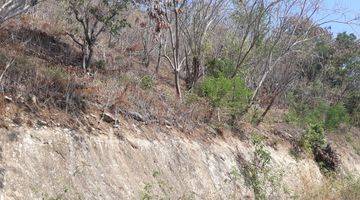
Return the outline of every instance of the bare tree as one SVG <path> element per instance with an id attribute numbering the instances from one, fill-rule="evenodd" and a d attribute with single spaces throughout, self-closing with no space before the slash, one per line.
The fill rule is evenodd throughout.
<path id="1" fill-rule="evenodd" d="M 236 30 L 235 32 L 238 37 L 239 45 L 237 54 L 238 54 L 235 60 L 235 69 L 233 73 L 233 78 L 238 74 L 240 69 L 248 64 L 247 62 L 251 62 L 252 54 L 256 52 L 256 47 L 258 47 L 267 34 L 268 35 L 271 30 L 269 26 L 270 22 L 268 18 L 271 17 L 272 11 L 284 0 L 276 0 L 272 1 L 262 0 L 251 0 L 247 1 L 235 1 L 233 6 L 235 10 L 231 16 Z"/>
<path id="2" fill-rule="evenodd" d="M 184 16 L 182 20 L 183 25 L 182 25 L 185 38 L 185 42 L 187 43 L 189 53 L 191 57 L 191 66 L 187 60 L 186 65 L 186 82 L 188 89 L 191 89 L 202 75 L 201 71 L 204 71 L 203 67 L 204 43 L 208 33 L 212 31 L 224 16 L 224 13 L 220 12 L 224 11 L 228 2 L 227 0 L 199 0 L 190 2 L 184 10 Z M 184 54 L 188 54 L 187 52 Z"/>
<path id="3" fill-rule="evenodd" d="M 76 26 L 72 31 L 67 33 L 77 45 L 81 48 L 83 55 L 83 66 L 84 70 L 88 69 L 91 63 L 91 60 L 93 56 L 94 47 L 97 42 L 99 36 L 106 31 L 110 32 L 115 33 L 121 28 L 127 25 L 126 20 L 120 18 L 120 12 L 127 7 L 128 0 L 114 1 L 83 0 L 64 0 L 70 13 L 74 18 L 81 28 L 79 32 Z"/>
<path id="4" fill-rule="evenodd" d="M 159 37 L 158 47 L 157 50 L 158 50 L 157 61 L 155 70 L 155 74 L 158 74 L 160 68 L 162 55 L 163 55 L 164 43 L 165 45 L 166 41 L 162 36 L 161 34 Z"/>
<path id="5" fill-rule="evenodd" d="M 164 0 L 162 1 L 158 0 L 150 1 L 149 8 L 149 14 L 152 19 L 156 22 L 156 31 L 165 30 L 170 41 L 170 56 L 166 50 L 164 52 L 164 57 L 169 63 L 173 71 L 174 75 L 175 87 L 176 94 L 181 100 L 180 75 L 181 69 L 183 68 L 185 60 L 185 56 L 181 54 L 180 45 L 181 47 L 181 28 L 180 19 L 184 8 L 188 1 L 186 0 Z"/>
<path id="6" fill-rule="evenodd" d="M 140 25 L 141 39 L 143 48 L 142 55 L 142 64 L 147 68 L 149 67 L 151 63 L 150 63 L 152 55 L 152 52 L 155 50 L 158 43 L 161 43 L 161 36 L 159 37 L 157 37 L 158 34 L 154 31 L 152 27 L 153 27 L 152 22 L 151 20 L 146 20 L 142 21 L 141 21 L 139 25 Z"/>
<path id="7" fill-rule="evenodd" d="M 7 20 L 16 16 L 20 14 L 25 12 L 33 6 L 34 6 L 39 2 L 36 0 L 1 0 L 0 15 L 0 24 L 1 24 Z"/>
<path id="8" fill-rule="evenodd" d="M 283 93 L 292 82 L 298 74 L 297 68 L 293 67 L 296 62 L 295 58 L 300 58 L 304 52 L 311 52 L 311 48 L 304 49 L 307 43 L 310 43 L 323 34 L 317 24 L 313 22 L 313 17 L 319 8 L 319 1 L 297 0 L 286 1 L 280 0 L 277 5 L 272 8 L 269 16 L 267 19 L 267 23 L 271 30 L 266 33 L 262 42 L 262 53 L 258 53 L 261 57 L 261 68 L 258 69 L 261 74 L 249 105 L 250 106 L 255 102 L 261 88 L 263 88 L 264 83 L 270 84 L 268 79 L 273 77 L 272 82 L 275 86 L 269 93 L 270 99 L 269 104 L 259 119 L 259 123 L 274 104 L 276 97 Z"/>

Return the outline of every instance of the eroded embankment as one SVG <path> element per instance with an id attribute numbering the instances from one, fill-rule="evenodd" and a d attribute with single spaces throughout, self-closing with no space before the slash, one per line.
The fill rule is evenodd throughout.
<path id="1" fill-rule="evenodd" d="M 120 129 L 114 133 L 112 129 L 106 134 L 92 135 L 61 128 L 21 128 L 0 129 L 0 194 L 1 200 L 16 199 L 49 199 L 53 198 L 66 199 L 139 199 L 149 197 L 156 199 L 164 198 L 179 199 L 252 199 L 253 195 L 251 189 L 244 184 L 244 177 L 240 173 L 241 164 L 237 159 L 239 155 L 249 160 L 253 149 L 249 144 L 234 137 L 216 138 L 208 142 L 198 139 L 190 139 L 183 137 L 175 136 L 177 131 L 171 128 L 148 128 L 141 126 L 130 125 L 125 129 Z M 323 178 L 317 166 L 311 159 L 295 160 L 290 156 L 286 147 L 281 145 L 277 150 L 268 147 L 273 159 L 273 170 L 281 174 L 281 178 L 289 193 L 295 194 L 320 184 Z M 351 169 L 359 169 L 359 163 L 356 164 Z M 152 136 L 148 136 L 150 131 Z"/>

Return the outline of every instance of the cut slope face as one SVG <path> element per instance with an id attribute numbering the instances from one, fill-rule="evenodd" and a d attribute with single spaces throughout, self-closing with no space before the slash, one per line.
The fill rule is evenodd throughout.
<path id="1" fill-rule="evenodd" d="M 49 199 L 53 198 L 64 199 L 144 199 L 148 198 L 157 199 L 165 198 L 174 199 L 253 199 L 253 192 L 245 183 L 237 157 L 241 154 L 247 161 L 252 154 L 252 146 L 236 138 L 214 139 L 211 143 L 177 136 L 177 131 L 171 128 L 152 128 L 148 126 L 127 125 L 117 130 L 111 130 L 105 135 L 91 135 L 60 128 L 12 128 L 8 130 L 0 130 L 0 142 L 1 146 L 0 157 L 0 199 Z M 281 172 L 282 186 L 286 187 L 287 192 L 280 191 L 273 194 L 277 199 L 287 199 L 292 195 L 301 195 L 303 191 L 320 186 L 323 178 L 316 164 L 311 159 L 305 159 L 297 162 L 288 153 L 288 149 L 281 147 L 276 150 L 268 148 L 274 161 L 272 169 L 277 172 Z M 358 170 L 360 165 L 359 160 L 355 160 L 350 167 L 354 170 Z M 347 160 L 352 159 L 348 157 L 343 159 Z"/>

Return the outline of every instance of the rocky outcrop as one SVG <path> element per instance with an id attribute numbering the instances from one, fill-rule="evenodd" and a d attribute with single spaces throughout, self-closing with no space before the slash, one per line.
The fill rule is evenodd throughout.
<path id="1" fill-rule="evenodd" d="M 253 199 L 252 190 L 246 185 L 237 160 L 239 153 L 247 161 L 253 153 L 251 145 L 232 136 L 219 138 L 214 138 L 210 141 L 182 136 L 178 131 L 168 127 L 151 127 L 143 125 L 123 124 L 117 129 L 110 129 L 97 135 L 61 128 L 18 128 L 0 129 L 0 200 L 19 199 L 49 199 L 53 198 L 66 199 L 139 199 L 149 197 L 156 199 L 164 198 L 175 199 Z M 276 150 L 268 148 L 273 160 L 273 170 L 281 172 L 282 179 L 291 193 L 298 193 L 309 187 L 321 184 L 322 176 L 315 162 L 309 158 L 297 162 L 288 153 L 288 149 L 281 146 Z M 286 194 L 279 194 L 278 199 L 287 199 Z"/>

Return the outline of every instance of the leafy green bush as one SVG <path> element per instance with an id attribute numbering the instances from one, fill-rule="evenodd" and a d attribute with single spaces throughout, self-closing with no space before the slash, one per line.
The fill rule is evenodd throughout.
<path id="1" fill-rule="evenodd" d="M 223 75 L 219 75 L 218 77 L 206 77 L 199 87 L 199 95 L 207 98 L 212 106 L 212 107 L 217 108 L 224 108 L 229 110 L 233 114 L 241 112 L 246 106 L 251 95 L 251 90 L 247 88 L 244 81 L 239 77 L 232 78 L 228 78 Z"/>
<path id="2" fill-rule="evenodd" d="M 294 98 L 290 97 L 292 102 L 290 104 L 289 112 L 285 116 L 285 121 L 289 123 L 294 123 L 300 125 L 321 124 L 326 130 L 333 130 L 339 127 L 340 123 L 348 123 L 350 120 L 348 112 L 343 104 L 337 104 L 332 106 L 323 101 L 319 100 L 311 105 L 306 103 L 301 100 Z"/>
<path id="3" fill-rule="evenodd" d="M 324 130 L 321 124 L 311 124 L 306 133 L 304 134 L 300 140 L 300 146 L 304 149 L 309 152 L 312 152 L 314 148 L 318 147 L 323 148 L 327 145 L 327 142 L 324 134 Z"/>
<path id="4" fill-rule="evenodd" d="M 248 103 L 251 96 L 251 91 L 246 85 L 244 80 L 239 76 L 233 76 L 235 71 L 235 67 L 234 62 L 228 59 L 213 59 L 207 63 L 207 74 L 203 81 L 197 87 L 196 91 L 199 96 L 207 99 L 212 107 L 214 112 L 215 108 L 221 108 L 225 113 L 227 115 L 231 116 L 229 123 L 232 124 L 235 122 L 236 117 L 244 111 Z M 211 117 L 213 113 L 212 111 Z"/>
<path id="5" fill-rule="evenodd" d="M 228 78 L 232 76 L 234 74 L 235 70 L 235 66 L 234 62 L 228 59 L 212 59 L 214 60 L 210 60 L 207 64 L 207 75 L 210 76 L 218 78 L 221 76 L 228 77 Z"/>
<path id="6" fill-rule="evenodd" d="M 296 124 L 301 125 L 305 125 L 318 123 L 323 124 L 326 117 L 327 109 L 328 111 L 328 106 L 322 102 L 318 103 L 318 105 L 314 106 L 310 106 L 304 103 L 300 102 L 301 103 L 296 103 L 291 106 L 288 113 L 285 116 L 285 120 L 290 123 L 293 122 Z"/>
<path id="7" fill-rule="evenodd" d="M 329 107 L 326 114 L 325 125 L 326 129 L 328 129 L 332 130 L 338 128 L 341 123 L 348 123 L 349 121 L 349 116 L 347 112 L 345 107 L 341 104 L 337 104 L 337 105 Z"/>

